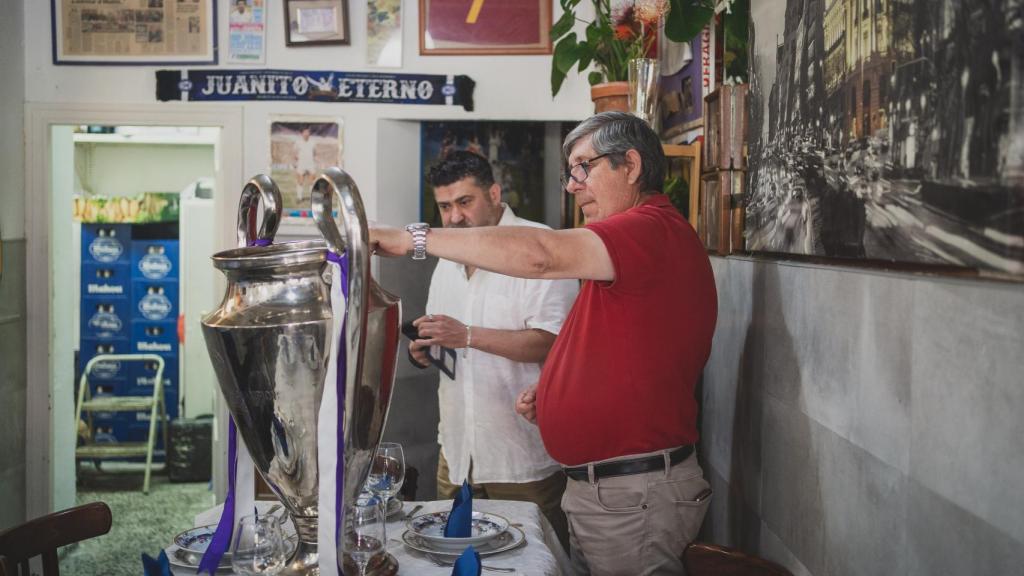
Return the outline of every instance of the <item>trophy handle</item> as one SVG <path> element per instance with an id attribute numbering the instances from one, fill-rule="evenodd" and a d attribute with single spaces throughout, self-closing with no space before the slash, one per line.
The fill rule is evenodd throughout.
<path id="1" fill-rule="evenodd" d="M 277 231 L 280 221 L 283 203 L 280 191 L 276 184 L 268 175 L 258 174 L 248 181 L 243 189 L 240 200 L 238 212 L 237 238 L 239 247 L 247 247 L 259 241 L 271 242 Z M 256 226 L 258 209 L 262 200 L 263 218 L 258 231 Z"/>

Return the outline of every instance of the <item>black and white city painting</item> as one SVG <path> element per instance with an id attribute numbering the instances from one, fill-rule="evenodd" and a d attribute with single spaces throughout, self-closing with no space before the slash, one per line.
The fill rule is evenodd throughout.
<path id="1" fill-rule="evenodd" d="M 765 0 L 752 3 L 749 129 L 749 172 L 746 228 L 748 248 L 754 251 L 911 263 L 961 266 L 999 275 L 1024 275 L 1024 0 Z"/>

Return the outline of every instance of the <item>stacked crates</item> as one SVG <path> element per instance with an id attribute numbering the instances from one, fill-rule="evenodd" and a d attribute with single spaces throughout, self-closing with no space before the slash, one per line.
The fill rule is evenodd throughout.
<path id="1" fill-rule="evenodd" d="M 97 354 L 156 353 L 164 358 L 163 384 L 168 418 L 172 420 L 178 415 L 179 380 L 177 319 L 179 314 L 179 248 L 176 223 L 162 224 L 82 224 L 80 371 Z M 88 378 L 92 395 L 147 396 L 152 394 L 156 369 L 155 362 L 111 362 L 97 364 Z M 95 438 L 126 442 L 145 442 L 148 437 L 150 412 L 93 413 Z M 161 440 L 157 454 L 162 454 L 162 435 Z"/>

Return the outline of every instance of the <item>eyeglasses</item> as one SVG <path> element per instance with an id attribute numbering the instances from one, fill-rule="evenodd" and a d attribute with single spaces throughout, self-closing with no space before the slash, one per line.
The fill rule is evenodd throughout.
<path id="1" fill-rule="evenodd" d="M 563 174 L 561 178 L 562 189 L 567 188 L 570 179 L 577 183 L 582 183 L 587 180 L 592 165 L 598 160 L 612 154 L 609 152 L 594 157 L 588 160 L 582 161 L 568 168 Z"/>

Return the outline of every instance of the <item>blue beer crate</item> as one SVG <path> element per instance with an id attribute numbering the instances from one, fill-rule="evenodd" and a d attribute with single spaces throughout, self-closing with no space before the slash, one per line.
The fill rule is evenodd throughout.
<path id="1" fill-rule="evenodd" d="M 179 286 L 177 281 L 155 281 L 133 280 L 131 289 L 132 297 L 132 313 L 135 319 L 141 319 L 151 321 L 176 320 L 179 313 Z"/>
<path id="2" fill-rule="evenodd" d="M 161 321 L 131 320 L 131 331 L 132 353 L 153 353 L 163 355 L 177 355 L 178 348 L 177 320 Z"/>
<path id="3" fill-rule="evenodd" d="M 121 263 L 103 264 L 85 261 L 82 265 L 81 274 L 81 293 L 82 297 L 107 298 L 129 298 L 131 290 L 130 271 L 129 263 Z"/>
<path id="4" fill-rule="evenodd" d="M 151 393 L 155 380 L 157 362 L 148 360 L 140 362 L 133 362 L 128 373 L 129 395 L 146 395 Z M 174 355 L 163 355 L 164 359 L 163 385 L 165 389 L 176 388 L 179 381 L 178 376 L 179 372 L 178 357 Z"/>
<path id="5" fill-rule="evenodd" d="M 119 393 L 123 393 L 124 387 L 128 384 L 133 371 L 132 363 L 113 359 L 104 359 L 96 363 L 88 376 L 88 381 L 93 385 L 109 385 L 116 386 Z M 79 373 L 83 372 L 95 353 L 90 354 L 87 359 L 84 350 L 79 354 Z M 128 349 L 128 341 L 123 339 L 123 344 L 122 348 Z"/>
<path id="6" fill-rule="evenodd" d="M 130 333 L 130 300 L 126 298 L 98 298 L 85 297 L 81 298 L 80 319 L 81 324 L 80 337 L 84 339 L 101 339 L 106 340 L 124 338 L 128 337 Z"/>
<path id="7" fill-rule="evenodd" d="M 159 240 L 136 240 L 131 243 L 131 273 L 133 279 L 146 280 L 176 280 L 180 277 L 179 270 L 179 240 L 157 239 Z"/>
<path id="8" fill-rule="evenodd" d="M 82 250 L 81 259 L 82 263 L 98 263 L 103 264 L 122 263 L 126 264 L 130 262 L 131 238 L 131 224 L 82 224 Z"/>

